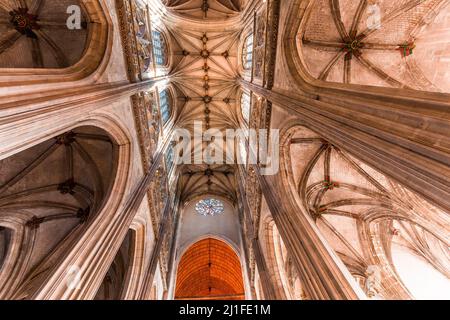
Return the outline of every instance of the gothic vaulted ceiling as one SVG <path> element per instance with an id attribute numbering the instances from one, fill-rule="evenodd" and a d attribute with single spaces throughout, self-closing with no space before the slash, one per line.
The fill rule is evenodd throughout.
<path id="1" fill-rule="evenodd" d="M 296 132 L 291 141 L 290 152 L 292 174 L 296 184 L 295 187 L 306 209 L 317 224 L 322 233 L 343 261 L 355 278 L 364 278 L 369 267 L 374 265 L 379 266 L 383 275 L 381 286 L 378 293 L 366 292 L 370 295 L 378 294 L 388 299 L 406 299 L 410 296 L 401 283 L 393 258 L 392 246 L 399 245 L 423 257 L 437 270 L 447 275 L 450 264 L 448 247 L 449 239 L 447 231 L 449 223 L 445 213 L 434 209 L 426 202 L 375 170 L 338 148 L 332 145 L 310 130 L 303 128 Z"/>
<path id="2" fill-rule="evenodd" d="M 88 19 L 83 12 L 83 2 L 79 0 L 61 0 L 55 1 L 33 0 L 1 0 L 0 5 L 0 68 L 66 68 L 78 62 L 83 55 L 88 37 Z M 67 9 L 74 5 L 82 9 L 81 29 L 69 30 L 67 26 Z"/>
<path id="3" fill-rule="evenodd" d="M 219 25 L 205 28 L 202 23 L 198 22 L 181 26 L 167 26 L 170 34 L 176 43 L 175 53 L 178 57 L 178 62 L 171 72 L 171 83 L 185 96 L 178 99 L 183 99 L 184 105 L 179 113 L 177 121 L 180 126 L 194 134 L 194 126 L 196 121 L 203 130 L 217 130 L 225 136 L 225 130 L 239 128 L 240 124 L 237 99 L 239 87 L 236 80 L 239 76 L 238 67 L 237 49 L 241 31 L 238 26 L 230 27 Z M 181 179 L 187 194 L 199 195 L 203 193 L 219 195 L 235 201 L 235 193 L 234 169 L 227 165 L 216 165 L 212 164 L 194 165 L 183 168 L 184 175 Z M 199 146 L 203 151 L 212 146 L 216 142 L 213 140 L 209 142 L 201 142 L 202 146 L 192 143 L 192 153 Z M 202 11 L 198 7 L 196 11 Z"/>
<path id="4" fill-rule="evenodd" d="M 324 81 L 390 87 L 399 87 L 430 91 L 441 91 L 448 92 L 450 88 L 450 78 L 448 72 L 450 68 L 450 59 L 446 55 L 449 50 L 448 39 L 450 35 L 448 29 L 450 15 L 449 0 L 380 0 L 376 1 L 364 0 L 317 0 L 310 3 L 308 19 L 299 34 L 299 45 L 301 54 L 310 73 L 315 77 Z"/>
<path id="5" fill-rule="evenodd" d="M 166 6 L 180 14 L 193 18 L 207 19 L 224 19 L 233 16 L 237 14 L 241 11 L 244 0 L 163 0 L 163 2 Z"/>
<path id="6" fill-rule="evenodd" d="M 8 254 L 10 261 L 3 270 L 12 270 L 1 274 L 7 278 L 0 278 L 2 285 L 0 292 L 0 299 L 10 298 L 15 292 L 15 286 L 25 284 L 30 287 L 43 280 L 50 269 L 53 261 L 63 254 L 65 249 L 83 231 L 99 212 L 110 190 L 114 177 L 116 159 L 115 154 L 116 147 L 105 131 L 92 127 L 81 127 L 65 133 L 11 157 L 0 161 L 0 221 L 8 232 L 7 245 L 12 248 Z M 24 298 L 29 287 L 21 289 L 23 296 L 13 298 Z M 0 232 L 5 239 L 5 232 L 0 227 Z"/>

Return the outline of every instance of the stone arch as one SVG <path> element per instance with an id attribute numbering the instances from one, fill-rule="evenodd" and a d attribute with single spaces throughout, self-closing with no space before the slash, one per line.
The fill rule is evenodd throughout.
<path id="1" fill-rule="evenodd" d="M 411 90 L 439 93 L 448 92 L 450 87 L 447 80 L 443 80 L 444 73 L 437 71 L 447 69 L 447 59 L 443 58 L 449 47 L 436 41 L 437 38 L 430 35 L 448 32 L 443 25 L 443 21 L 449 21 L 444 16 L 448 11 L 448 1 L 413 1 L 406 3 L 393 3 L 389 1 L 379 1 L 373 4 L 363 0 L 358 3 L 338 1 L 311 1 L 303 2 L 294 0 L 291 5 L 285 26 L 283 53 L 293 77 L 298 80 L 298 84 L 311 91 L 321 88 L 336 89 L 351 93 L 355 90 L 379 94 L 389 92 L 393 95 L 403 95 L 401 90 L 389 90 L 393 88 L 408 89 L 414 96 L 424 96 L 420 91 L 415 93 Z M 365 25 L 373 13 L 381 12 L 382 27 L 371 30 Z M 314 32 L 307 35 L 312 23 L 315 27 Z M 317 59 L 314 70 L 312 66 L 311 59 Z M 441 64 L 441 67 L 429 66 L 433 63 Z M 356 45 L 352 49 L 352 40 L 356 40 Z M 322 22 L 325 28 L 319 27 Z M 370 9 L 375 6 L 380 9 Z M 345 6 L 347 11 L 341 10 Z M 313 54 L 309 50 L 315 50 Z M 324 81 L 330 77 L 330 81 Z M 429 57 L 434 55 L 435 59 Z"/>
<path id="2" fill-rule="evenodd" d="M 11 241 L 11 233 L 13 232 L 10 228 L 0 227 L 0 271 L 6 259 L 7 258 L 9 245 Z"/>
<path id="3" fill-rule="evenodd" d="M 277 256 L 275 250 L 275 245 L 274 241 L 276 225 L 272 218 L 268 217 L 264 224 L 265 242 L 267 253 L 266 259 L 268 263 L 270 275 L 272 279 L 272 283 L 275 285 L 275 289 L 277 292 L 277 296 L 283 299 L 287 299 L 291 297 L 287 290 L 287 288 L 283 282 L 279 264 L 277 260 Z"/>
<path id="4" fill-rule="evenodd" d="M 434 236 L 443 248 L 448 241 L 442 237 L 442 228 L 434 221 L 427 222 L 421 209 L 405 195 L 406 190 L 384 175 L 326 141 L 319 135 L 298 123 L 285 131 L 282 143 L 285 182 L 295 191 L 294 199 L 308 214 L 310 220 L 314 222 L 323 237 L 370 297 L 390 299 L 409 299 L 410 295 L 396 273 L 391 257 L 391 245 L 396 232 L 392 225 L 394 221 L 404 221 L 425 230 Z M 436 269 L 448 277 L 449 263 L 442 252 L 432 252 L 431 247 L 423 244 L 431 241 L 420 236 L 416 230 L 410 230 L 409 234 L 411 247 L 415 250 Z M 375 221 L 385 222 L 374 229 Z"/>
<path id="5" fill-rule="evenodd" d="M 108 55 L 108 50 L 111 45 L 111 24 L 105 4 L 100 0 L 81 0 L 73 1 L 65 0 L 57 2 L 43 2 L 39 0 L 28 0 L 23 2 L 25 7 L 16 8 L 14 1 L 5 2 L 0 9 L 0 15 L 5 23 L 0 25 L 5 35 L 0 53 L 0 65 L 1 71 L 0 82 L 9 85 L 15 83 L 30 83 L 72 81 L 79 80 L 88 76 L 98 69 Z M 77 15 L 80 13 L 81 24 L 68 27 L 68 23 L 73 22 L 70 18 L 71 14 Z"/>
<path id="6" fill-rule="evenodd" d="M 7 279 L 2 282 L 1 294 L 6 299 L 29 299 L 55 268 L 59 267 L 65 256 L 72 253 L 72 249 L 85 235 L 95 222 L 102 218 L 103 211 L 112 205 L 111 197 L 112 191 L 122 179 L 128 163 L 124 158 L 128 144 L 126 136 L 110 119 L 95 118 L 76 125 L 51 139 L 23 151 L 4 160 L 11 162 L 10 158 L 33 158 L 33 152 L 37 152 L 39 156 L 37 161 L 18 161 L 17 168 L 10 166 L 11 172 L 23 165 L 20 176 L 9 173 L 8 187 L 4 189 L 0 211 L 2 213 L 1 224 L 10 223 L 16 231 L 9 262 L 10 269 L 2 269 L 0 277 Z M 49 242 L 44 242 L 46 231 L 45 224 L 61 231 Z M 53 169 L 47 177 L 36 178 L 48 163 L 52 164 Z M 93 170 L 91 174 L 81 178 L 80 169 Z M 20 204 L 15 204 L 13 195 L 22 198 Z M 63 164 L 67 158 L 70 166 L 59 165 L 60 159 Z M 92 162 L 92 167 L 82 165 L 85 161 Z M 46 180 L 57 179 L 45 187 Z M 36 188 L 32 183 L 42 183 Z M 30 213 L 29 208 L 39 208 Z M 69 172 L 74 176 L 67 179 Z M 65 228 L 56 226 L 65 224 Z M 30 206 L 25 205 L 24 198 Z M 58 214 L 58 210 L 66 211 Z M 56 180 L 62 177 L 62 182 Z M 44 199 L 48 194 L 49 200 Z M 78 204 L 80 209 L 75 210 Z M 77 146 L 72 148 L 72 144 Z"/>
<path id="7" fill-rule="evenodd" d="M 330 178 L 326 178 L 331 174 L 325 174 L 331 167 L 321 160 L 324 158 L 330 160 L 330 154 L 329 149 L 335 147 L 328 144 L 328 142 L 300 122 L 294 122 L 287 125 L 282 137 L 281 148 L 283 170 L 283 179 L 286 185 L 294 194 L 290 195 L 296 205 L 300 207 L 302 211 L 306 213 L 311 225 L 347 269 L 350 274 L 359 278 L 362 277 L 366 279 L 366 270 L 371 263 L 365 260 L 364 253 L 357 253 L 338 231 L 333 223 L 328 222 L 324 217 L 328 212 L 317 214 L 311 211 L 311 203 L 315 198 L 311 194 L 312 190 L 310 186 L 311 176 L 318 179 L 314 185 L 313 186 L 321 185 L 328 186 L 322 190 L 332 190 L 343 187 L 343 185 L 332 185 L 335 181 Z M 344 254 L 345 250 L 339 251 L 343 249 L 335 245 L 342 242 L 346 246 L 351 247 L 351 251 Z M 291 148 L 305 144 L 312 145 L 306 149 L 291 151 Z M 361 238 L 360 231 L 355 231 L 351 234 L 358 240 Z M 323 178 L 315 171 L 323 167 L 324 169 Z M 293 153 L 303 158 L 293 157 Z M 400 289 L 400 294 L 405 293 Z M 341 176 L 346 174 L 345 170 Z M 317 181 L 322 181 L 320 185 Z"/>
<path id="8" fill-rule="evenodd" d="M 130 248 L 129 267 L 128 273 L 126 279 L 124 279 L 124 283 L 122 291 L 122 299 L 127 300 L 134 300 L 139 299 L 143 285 L 141 279 L 143 279 L 145 274 L 145 255 L 147 250 L 146 246 L 148 227 L 148 222 L 141 218 L 135 218 L 130 228 L 130 232 L 132 232 L 132 239 Z"/>
<path id="9" fill-rule="evenodd" d="M 423 299 L 425 297 L 437 299 L 448 298 L 448 296 L 442 291 L 444 287 L 450 285 L 450 262 L 448 258 L 448 248 L 449 246 L 448 237 L 442 237 L 433 230 L 433 225 L 415 221 L 409 217 L 399 217 L 389 214 L 381 214 L 377 217 L 375 216 L 369 221 L 365 221 L 366 227 L 369 234 L 374 240 L 374 243 L 379 243 L 381 246 L 372 245 L 371 249 L 375 255 L 391 268 L 394 280 L 390 281 L 393 285 L 402 285 L 411 297 Z M 399 253 L 401 255 L 405 254 L 414 256 L 417 263 L 412 263 L 407 270 L 416 269 L 416 274 L 421 273 L 427 276 L 430 282 L 437 286 L 436 279 L 441 277 L 439 287 L 429 287 L 423 288 L 423 283 L 415 281 L 415 277 L 413 277 L 405 271 L 404 257 L 398 257 Z M 398 269 L 400 263 L 402 268 Z M 418 290 L 419 287 L 423 289 Z"/>
<path id="10" fill-rule="evenodd" d="M 95 300 L 122 300 L 127 294 L 128 287 L 130 283 L 133 271 L 135 248 L 137 238 L 136 237 L 136 232 L 132 229 L 130 229 L 122 243 L 121 247 L 116 254 L 115 258 L 108 271 L 96 295 Z"/>
<path id="11" fill-rule="evenodd" d="M 209 239 L 213 239 L 224 243 L 230 247 L 234 252 L 237 256 L 241 257 L 241 251 L 236 243 L 231 239 L 226 236 L 222 235 L 219 235 L 211 233 L 212 234 L 206 234 L 196 237 L 196 238 L 185 245 L 179 248 L 178 252 L 177 253 L 177 260 L 176 262 L 177 268 L 180 261 L 184 254 L 188 251 L 190 247 L 199 242 Z"/>

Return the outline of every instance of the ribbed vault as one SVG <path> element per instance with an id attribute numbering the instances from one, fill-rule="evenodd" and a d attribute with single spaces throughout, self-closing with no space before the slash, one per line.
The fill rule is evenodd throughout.
<path id="1" fill-rule="evenodd" d="M 31 283 L 41 281 L 50 268 L 51 261 L 63 254 L 64 248 L 76 239 L 100 211 L 110 190 L 116 168 L 116 154 L 117 148 L 105 131 L 94 127 L 81 127 L 65 133 L 6 159 L 0 161 L 0 247 L 0 266 L 3 258 L 5 267 L 0 270 L 0 298 L 10 298 L 16 293 L 17 285 L 26 287 Z"/>
<path id="2" fill-rule="evenodd" d="M 348 0 L 318 0 L 310 2 L 308 19 L 299 33 L 299 45 L 301 54 L 310 73 L 319 80 L 334 82 L 391 87 L 399 87 L 430 91 L 450 91 L 450 84 L 448 74 L 441 70 L 448 70 L 450 66 L 446 53 L 449 47 L 447 39 L 450 35 L 448 30 L 450 12 L 448 0 L 406 0 L 398 1 L 382 0 L 376 1 L 362 0 L 358 1 Z"/>
<path id="3" fill-rule="evenodd" d="M 163 2 L 166 6 L 180 14 L 184 15 L 188 17 L 206 19 L 215 19 L 219 18 L 224 19 L 228 17 L 234 16 L 240 12 L 242 8 L 242 4 L 243 0 L 163 0 Z"/>
<path id="4" fill-rule="evenodd" d="M 237 48 L 241 31 L 237 28 L 226 28 L 222 27 L 206 28 L 203 32 L 198 24 L 188 25 L 183 29 L 176 27 L 169 27 L 169 31 L 176 44 L 177 50 L 175 54 L 179 57 L 179 62 L 172 71 L 171 84 L 184 94 L 184 105 L 179 112 L 177 122 L 180 127 L 189 131 L 192 137 L 196 136 L 195 129 L 195 124 L 205 132 L 212 129 L 226 137 L 226 130 L 240 128 L 241 121 L 238 103 L 239 87 L 236 80 L 239 76 L 237 69 Z M 200 149 L 204 156 L 206 150 L 215 150 L 218 142 L 226 150 L 226 144 L 212 138 L 211 141 L 194 140 L 191 145 L 192 151 L 192 165 L 186 165 L 182 170 L 181 184 L 183 201 L 205 193 L 225 197 L 234 203 L 236 189 L 233 166 L 221 164 L 226 162 L 225 155 L 219 161 L 205 161 L 201 164 L 194 160 Z M 230 163 L 235 163 L 233 158 Z"/>
<path id="5" fill-rule="evenodd" d="M 29 0 L 16 1 L 12 0 L 2 0 L 0 4 L 0 68 L 66 68 L 79 61 L 84 53 L 87 42 L 90 22 L 85 12 L 83 1 L 77 0 L 61 0 L 57 1 Z M 74 5 L 81 9 L 81 24 L 79 29 L 69 29 L 66 20 L 70 17 L 67 13 L 68 8 Z"/>
<path id="6" fill-rule="evenodd" d="M 381 296 L 387 299 L 408 299 L 410 294 L 401 282 L 393 262 L 391 249 L 394 244 L 399 244 L 415 253 L 435 269 L 450 279 L 450 262 L 448 255 L 449 238 L 447 232 L 449 226 L 442 212 L 431 212 L 431 207 L 427 203 L 382 174 L 361 162 L 347 153 L 325 141 L 318 135 L 303 127 L 291 138 L 289 156 L 292 160 L 292 173 L 303 206 L 315 221 L 324 236 L 369 296 Z M 376 269 L 380 274 L 379 283 L 372 283 L 370 273 Z"/>
<path id="7" fill-rule="evenodd" d="M 213 195 L 226 198 L 233 203 L 236 199 L 235 190 L 236 190 L 235 171 L 234 166 L 224 165 L 214 165 L 210 166 L 205 164 L 206 165 L 188 165 L 183 167 L 180 178 L 180 182 L 183 188 L 183 192 L 181 196 L 182 201 L 185 202 L 205 194 Z"/>

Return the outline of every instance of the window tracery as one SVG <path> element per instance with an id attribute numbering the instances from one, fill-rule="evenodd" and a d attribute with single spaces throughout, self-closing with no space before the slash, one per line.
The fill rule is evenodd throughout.
<path id="1" fill-rule="evenodd" d="M 243 60 L 243 66 L 245 70 L 251 70 L 253 66 L 253 57 L 254 41 L 254 37 L 253 33 L 246 37 L 246 39 L 243 48 L 242 58 Z"/>
<path id="2" fill-rule="evenodd" d="M 162 90 L 159 94 L 159 98 L 161 114 L 163 125 L 166 125 L 169 121 L 171 116 L 172 108 L 170 93 L 169 93 L 168 89 L 164 89 L 166 90 Z"/>
<path id="3" fill-rule="evenodd" d="M 224 210 L 224 205 L 222 201 L 216 199 L 210 198 L 209 199 L 205 199 L 198 202 L 195 208 L 196 212 L 201 215 L 206 216 L 215 216 L 223 214 L 225 209 Z"/>
<path id="4" fill-rule="evenodd" d="M 241 97 L 241 110 L 243 118 L 246 122 L 246 124 L 249 124 L 250 120 L 251 108 L 251 97 L 249 93 L 245 92 L 244 92 Z"/>
<path id="5" fill-rule="evenodd" d="M 155 29 L 151 31 L 153 32 L 152 33 L 153 51 L 156 65 L 160 67 L 164 67 L 167 63 L 167 45 L 164 36 L 161 31 Z"/>
<path id="6" fill-rule="evenodd" d="M 339 1 L 335 0 L 330 1 L 320 0 L 311 5 L 307 20 L 300 32 L 299 51 L 310 74 L 320 80 L 330 82 L 400 88 L 407 88 L 426 91 L 448 92 L 450 88 L 448 76 L 439 70 L 449 69 L 449 64 L 444 47 L 448 46 L 448 40 L 445 45 L 440 39 L 448 38 L 449 5 L 447 1 L 437 0 L 411 1 L 391 1 L 381 0 L 373 2 L 359 0 L 356 10 L 350 9 L 355 1 L 343 0 Z"/>

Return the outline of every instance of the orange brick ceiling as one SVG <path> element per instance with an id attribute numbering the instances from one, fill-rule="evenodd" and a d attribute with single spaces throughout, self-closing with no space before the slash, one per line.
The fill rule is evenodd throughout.
<path id="1" fill-rule="evenodd" d="M 206 239 L 195 244 L 185 253 L 180 262 L 178 269 L 176 292 L 175 299 L 219 299 L 223 298 L 230 299 L 244 299 L 244 289 L 241 266 L 239 259 L 235 252 L 224 242 L 214 239 Z"/>

